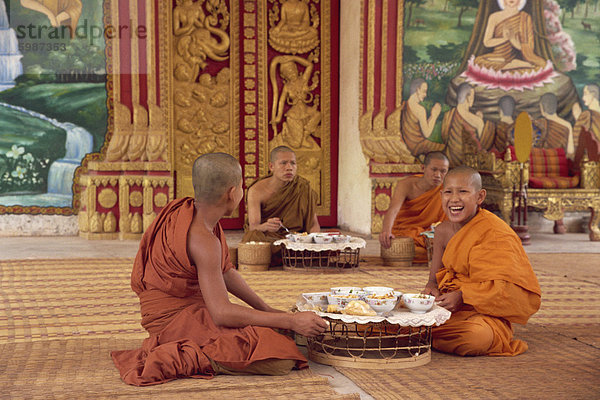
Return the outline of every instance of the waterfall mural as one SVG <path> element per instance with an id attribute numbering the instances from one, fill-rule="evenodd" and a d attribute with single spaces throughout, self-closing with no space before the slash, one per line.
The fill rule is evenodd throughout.
<path id="1" fill-rule="evenodd" d="M 19 0 L 0 0 L 0 127 L 0 214 L 20 213 L 69 215 L 76 213 L 73 203 L 73 184 L 75 172 L 87 154 L 99 151 L 103 144 L 107 129 L 107 103 L 104 36 L 96 33 L 104 31 L 103 2 L 73 0 L 68 3 L 68 7 L 52 11 L 52 7 L 36 7 L 35 2 L 23 2 Z"/>
<path id="2" fill-rule="evenodd" d="M 6 11 L 6 7 L 4 3 L 0 1 L 0 91 L 2 91 L 12 87 L 15 85 L 14 79 L 22 74 L 21 54 L 18 48 L 18 43 L 15 31 L 9 26 L 8 17 Z"/>

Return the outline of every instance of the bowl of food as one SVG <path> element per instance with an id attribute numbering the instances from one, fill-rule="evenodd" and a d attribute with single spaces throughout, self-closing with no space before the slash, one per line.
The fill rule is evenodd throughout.
<path id="1" fill-rule="evenodd" d="M 303 293 L 302 296 L 306 301 L 309 304 L 313 306 L 319 306 L 323 308 L 326 308 L 329 303 L 328 301 L 328 297 L 329 293 L 327 292 L 317 292 L 313 293 Z"/>
<path id="2" fill-rule="evenodd" d="M 364 293 L 363 289 L 359 287 L 331 287 L 330 290 L 332 295 L 342 294 L 363 293 Z"/>
<path id="3" fill-rule="evenodd" d="M 347 235 L 333 235 L 333 242 L 336 243 L 342 244 L 345 243 L 349 243 L 351 239 L 351 236 Z"/>
<path id="4" fill-rule="evenodd" d="M 392 311 L 396 306 L 398 299 L 395 295 L 391 294 L 380 296 L 373 294 L 365 296 L 366 303 L 370 305 L 372 309 L 376 311 L 379 314 L 383 314 Z"/>
<path id="5" fill-rule="evenodd" d="M 328 304 L 333 305 L 337 305 L 338 307 L 343 308 L 351 301 L 355 300 L 359 300 L 360 298 L 359 294 L 330 294 L 327 296 Z"/>
<path id="6" fill-rule="evenodd" d="M 285 238 L 291 242 L 296 242 L 297 240 L 297 234 L 290 233 L 285 235 Z"/>
<path id="7" fill-rule="evenodd" d="M 325 244 L 332 243 L 334 239 L 332 235 L 325 234 L 321 234 L 317 233 L 318 234 L 314 234 L 313 239 L 315 243 L 320 244 Z"/>
<path id="8" fill-rule="evenodd" d="M 418 294 L 413 293 L 409 294 L 402 294 L 402 300 L 404 304 L 411 312 L 420 314 L 428 312 L 433 306 L 435 302 L 435 297 L 430 295 L 424 294 Z"/>
<path id="9" fill-rule="evenodd" d="M 296 242 L 305 243 L 313 243 L 313 235 L 306 232 L 302 232 L 304 233 L 298 234 L 296 236 Z"/>
<path id="10" fill-rule="evenodd" d="M 394 295 L 394 289 L 390 287 L 378 287 L 374 286 L 372 287 L 364 287 L 363 290 L 367 295 L 375 295 L 379 296 L 390 295 Z"/>

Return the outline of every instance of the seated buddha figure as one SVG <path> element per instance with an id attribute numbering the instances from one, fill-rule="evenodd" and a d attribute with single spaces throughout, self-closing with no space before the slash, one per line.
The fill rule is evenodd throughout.
<path id="1" fill-rule="evenodd" d="M 534 50 L 534 35 L 531 16 L 522 10 L 527 0 L 498 0 L 500 11 L 492 13 L 489 17 L 484 35 L 483 43 L 486 48 L 493 49 L 489 53 L 481 55 L 475 58 L 475 64 L 497 71 L 515 71 L 524 72 L 540 69 L 547 65 L 547 61 L 537 55 Z"/>

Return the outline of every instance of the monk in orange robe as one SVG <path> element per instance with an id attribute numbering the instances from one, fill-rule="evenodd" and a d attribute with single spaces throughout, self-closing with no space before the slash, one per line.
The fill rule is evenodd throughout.
<path id="1" fill-rule="evenodd" d="M 431 152 L 444 150 L 445 144 L 432 141 L 429 138 L 433 130 L 441 110 L 441 106 L 438 102 L 433 106 L 429 117 L 427 117 L 427 113 L 425 108 L 421 103 L 426 99 L 428 86 L 425 80 L 421 78 L 417 78 L 411 82 L 410 89 L 410 95 L 407 101 L 403 103 L 401 111 L 401 133 L 404 141 L 411 154 L 416 157 Z"/>
<path id="2" fill-rule="evenodd" d="M 437 304 L 452 312 L 451 318 L 443 325 L 433 328 L 432 334 L 433 338 L 432 346 L 439 351 L 458 354 L 463 356 L 472 355 L 513 356 L 527 351 L 527 343 L 513 338 L 512 322 L 523 324 L 539 309 L 541 301 L 541 291 L 536 277 L 519 238 L 506 223 L 489 211 L 479 208 L 486 196 L 486 191 L 481 186 L 481 175 L 469 167 L 457 167 L 446 175 L 442 192 L 443 207 L 448 219 L 437 227 L 434 242 L 434 251 L 429 280 L 423 292 L 435 295 Z"/>
<path id="3" fill-rule="evenodd" d="M 216 374 L 285 374 L 294 367 L 303 368 L 307 366 L 306 360 L 289 337 L 279 334 L 270 328 L 290 329 L 307 336 L 323 333 L 327 324 L 313 312 L 287 313 L 271 308 L 251 289 L 231 264 L 223 231 L 218 220 L 236 210 L 243 195 L 241 167 L 236 159 L 225 153 L 213 153 L 201 156 L 194 163 L 193 172 L 194 198 L 177 199 L 166 206 L 144 234 L 135 260 L 131 278 L 131 286 L 140 299 L 142 325 L 150 334 L 138 350 L 112 351 L 111 356 L 125 383 L 141 386 L 156 384 L 183 377 L 198 377 L 209 378 Z M 249 307 L 234 304 L 229 301 L 228 292 L 245 302 Z"/>
<path id="4" fill-rule="evenodd" d="M 490 150 L 494 143 L 495 129 L 494 123 L 490 121 L 484 121 L 483 116 L 480 112 L 474 113 L 469 110 L 474 105 L 475 91 L 468 83 L 462 83 L 457 90 L 457 106 L 446 113 L 442 123 L 442 138 L 446 145 L 446 154 L 450 162 L 451 167 L 459 166 L 463 164 L 463 157 L 465 153 L 476 154 L 477 152 Z"/>
<path id="5" fill-rule="evenodd" d="M 428 263 L 425 237 L 419 234 L 429 229 L 431 225 L 445 219 L 445 215 L 441 206 L 440 190 L 443 179 L 448 170 L 448 160 L 442 152 L 431 152 L 425 158 L 424 171 L 422 176 L 414 176 L 403 179 L 398 182 L 389 207 L 384 216 L 382 230 L 379 236 L 379 240 L 382 247 L 389 248 L 391 244 L 391 238 L 398 236 L 404 236 L 413 238 L 415 243 L 415 257 L 412 262 L 419 263 Z"/>
<path id="6" fill-rule="evenodd" d="M 271 174 L 255 182 L 248 190 L 248 223 L 245 227 L 245 233 L 241 242 L 257 241 L 262 242 L 272 242 L 284 238 L 287 233 L 284 228 L 291 232 L 319 232 L 320 228 L 316 213 L 316 204 L 317 194 L 311 189 L 309 181 L 297 175 L 296 155 L 293 150 L 285 146 L 278 146 L 272 150 L 269 166 Z M 280 264 L 280 246 L 272 246 L 273 257 L 271 265 Z"/>

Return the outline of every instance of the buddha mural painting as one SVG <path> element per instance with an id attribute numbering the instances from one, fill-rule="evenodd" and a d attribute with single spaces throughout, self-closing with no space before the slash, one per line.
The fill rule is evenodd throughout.
<path id="1" fill-rule="evenodd" d="M 71 38 L 74 37 L 76 28 L 82 11 L 82 4 L 81 0 L 65 0 L 61 1 L 57 0 L 21 0 L 21 5 L 26 8 L 45 14 L 48 18 L 50 23 L 54 28 L 63 25 L 69 27 Z"/>
<path id="2" fill-rule="evenodd" d="M 534 39 L 536 34 L 530 14 L 522 10 L 528 0 L 498 0 L 499 11 L 492 12 L 487 19 L 483 37 L 483 45 L 487 51 L 482 55 L 471 55 L 464 75 L 470 82 L 492 88 L 497 87 L 507 90 L 516 89 L 530 88 L 552 82 L 552 78 L 556 75 L 551 61 L 538 55 Z"/>

